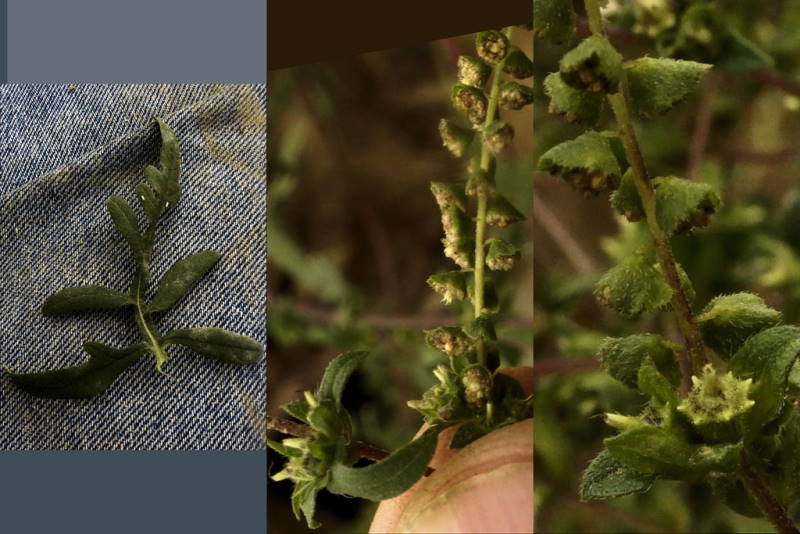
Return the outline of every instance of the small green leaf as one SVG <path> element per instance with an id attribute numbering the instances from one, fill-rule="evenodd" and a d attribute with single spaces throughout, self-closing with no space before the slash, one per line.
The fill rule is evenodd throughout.
<path id="1" fill-rule="evenodd" d="M 576 47 L 564 55 L 560 61 L 559 70 L 565 83 L 577 89 L 593 92 L 616 93 L 623 74 L 622 57 L 605 37 L 594 35 L 585 39 Z"/>
<path id="2" fill-rule="evenodd" d="M 160 159 L 161 173 L 163 177 L 163 189 L 160 193 L 169 206 L 174 206 L 180 200 L 180 188 L 179 184 L 180 168 L 180 152 L 178 142 L 174 133 L 161 119 L 157 119 L 158 124 L 162 141 L 160 153 Z"/>
<path id="3" fill-rule="evenodd" d="M 135 189 L 138 200 L 147 217 L 150 224 L 154 224 L 159 218 L 161 211 L 158 199 L 153 190 L 147 183 L 140 183 Z"/>
<path id="4" fill-rule="evenodd" d="M 639 390 L 643 393 L 650 396 L 663 404 L 668 405 L 677 406 L 679 401 L 674 385 L 658 368 L 654 362 L 653 354 L 647 354 L 638 370 L 637 379 Z M 679 371 L 674 358 L 669 361 L 671 370 L 677 375 Z"/>
<path id="5" fill-rule="evenodd" d="M 534 15 L 533 20 L 533 26 L 534 38 L 539 38 L 547 40 L 554 44 L 561 44 L 571 39 L 575 33 L 576 17 L 572 0 L 535 0 L 533 4 Z"/>
<path id="6" fill-rule="evenodd" d="M 643 57 L 625 64 L 630 90 L 631 101 L 633 109 L 637 114 L 646 118 L 652 118 L 667 112 L 676 105 L 684 101 L 694 91 L 703 75 L 710 69 L 712 65 L 690 61 L 661 58 Z"/>
<path id="7" fill-rule="evenodd" d="M 564 82 L 559 72 L 548 74 L 544 81 L 545 92 L 550 99 L 548 112 L 561 115 L 568 121 L 591 126 L 598 121 L 603 105 L 603 98 L 601 94 L 588 92 L 573 88 Z"/>
<path id="8" fill-rule="evenodd" d="M 331 471 L 331 480 L 326 488 L 331 492 L 377 501 L 394 497 L 404 492 L 422 477 L 436 449 L 438 435 L 445 427 L 439 426 L 427 429 L 423 435 L 400 448 L 385 459 L 365 467 L 349 467 L 343 464 L 335 464 Z"/>
<path id="9" fill-rule="evenodd" d="M 800 353 L 800 328 L 792 326 L 777 326 L 762 331 L 750 337 L 730 359 L 730 370 L 740 379 L 753 378 L 753 385 L 749 396 L 755 403 L 751 410 L 745 415 L 746 421 L 745 425 L 748 439 L 756 437 L 762 428 L 777 417 L 786 401 L 786 393 L 789 374 Z"/>
<path id="10" fill-rule="evenodd" d="M 46 299 L 42 307 L 42 313 L 47 316 L 56 316 L 98 310 L 110 310 L 132 305 L 134 301 L 130 296 L 102 286 L 87 285 L 87 286 L 68 287 L 63 289 Z"/>
<path id="11" fill-rule="evenodd" d="M 107 208 L 117 229 L 129 244 L 135 258 L 140 262 L 144 251 L 144 239 L 139 230 L 138 221 L 135 213 L 126 200 L 118 196 L 112 196 L 106 202 Z"/>
<path id="12" fill-rule="evenodd" d="M 637 252 L 625 259 L 617 265 L 613 267 L 600 278 L 595 287 L 595 294 L 600 302 L 626 316 L 634 317 L 646 311 L 653 311 L 663 308 L 669 304 L 672 296 L 672 290 L 661 272 L 648 254 Z"/>
<path id="13" fill-rule="evenodd" d="M 619 181 L 621 172 L 618 161 L 611 148 L 608 138 L 599 132 L 589 131 L 572 140 L 566 141 L 551 148 L 540 157 L 538 164 L 539 169 L 552 175 L 559 176 L 570 184 L 575 189 L 587 196 L 608 192 L 616 188 Z"/>
<path id="14" fill-rule="evenodd" d="M 222 255 L 216 251 L 206 250 L 194 254 L 173 264 L 164 275 L 160 282 L 156 293 L 148 307 L 148 311 L 153 312 L 165 311 L 174 305 L 187 292 L 218 262 Z"/>
<path id="15" fill-rule="evenodd" d="M 488 433 L 490 429 L 474 421 L 470 421 L 461 425 L 454 434 L 449 445 L 449 448 L 454 449 L 460 449 L 468 445 L 474 441 L 482 437 Z"/>
<path id="16" fill-rule="evenodd" d="M 533 62 L 519 47 L 511 45 L 508 54 L 505 59 L 502 70 L 513 77 L 521 80 L 533 76 Z"/>
<path id="17" fill-rule="evenodd" d="M 749 517 L 762 517 L 762 513 L 758 507 L 752 500 L 749 493 L 742 483 L 738 474 L 718 474 L 720 475 L 711 476 L 709 482 L 715 496 L 718 496 L 726 505 L 739 514 Z"/>
<path id="18" fill-rule="evenodd" d="M 640 388 L 639 377 L 640 369 L 647 360 L 654 362 L 656 372 L 665 374 L 674 381 L 679 377 L 679 371 L 671 345 L 662 336 L 655 334 L 638 334 L 620 338 L 606 338 L 602 343 L 599 349 L 598 355 L 603 366 L 609 374 L 629 387 L 634 388 Z"/>
<path id="19" fill-rule="evenodd" d="M 285 404 L 281 405 L 281 409 L 293 417 L 303 422 L 308 424 L 308 414 L 310 407 L 307 401 L 298 399 L 297 400 L 293 400 Z"/>
<path id="20" fill-rule="evenodd" d="M 629 168 L 622 177 L 618 187 L 612 194 L 610 198 L 611 205 L 617 212 L 626 217 L 629 222 L 635 222 L 644 218 L 645 214 L 641 203 L 641 199 L 635 184 L 635 180 L 632 168 Z"/>
<path id="21" fill-rule="evenodd" d="M 261 360 L 264 350 L 263 345 L 254 339 L 219 328 L 207 327 L 198 327 L 186 329 L 174 330 L 165 335 L 162 340 L 164 346 L 171 344 L 178 344 L 186 346 L 196 352 L 205 356 L 225 362 L 244 365 L 255 364 Z"/>
<path id="22" fill-rule="evenodd" d="M 777 325 L 781 320 L 781 313 L 767 306 L 763 299 L 755 294 L 743 292 L 729 295 L 722 295 L 713 299 L 696 318 L 700 328 L 704 343 L 717 352 L 720 356 L 727 357 L 735 353 L 748 338 L 762 330 Z"/>
<path id="23" fill-rule="evenodd" d="M 646 425 L 628 430 L 618 435 L 604 440 L 605 445 L 609 452 L 616 460 L 637 471 L 644 473 L 655 474 L 665 478 L 680 478 L 690 470 L 690 460 L 695 451 L 693 447 L 667 428 Z"/>
<path id="24" fill-rule="evenodd" d="M 525 220 L 525 216 L 512 205 L 510 201 L 500 194 L 494 193 L 489 196 L 486 217 L 486 223 L 490 225 L 501 227 L 505 227 L 518 222 Z"/>
<path id="25" fill-rule="evenodd" d="M 521 253 L 520 249 L 515 245 L 509 242 L 499 238 L 492 238 L 486 241 L 488 248 L 486 255 L 486 263 L 489 268 L 493 270 L 499 270 L 506 271 L 511 269 L 520 257 Z"/>
<path id="26" fill-rule="evenodd" d="M 579 493 L 581 501 L 601 500 L 648 492 L 657 477 L 653 474 L 647 474 L 639 472 L 617 461 L 605 448 L 590 464 L 584 472 L 581 481 Z"/>
<path id="27" fill-rule="evenodd" d="M 444 146 L 456 157 L 461 157 L 465 155 L 475 135 L 475 130 L 469 128 L 465 128 L 447 119 L 441 119 L 439 126 L 439 132 Z"/>
<path id="28" fill-rule="evenodd" d="M 741 463 L 742 443 L 734 444 L 706 445 L 699 446 L 692 456 L 690 461 L 691 469 L 694 473 L 731 473 L 737 471 Z"/>
<path id="29" fill-rule="evenodd" d="M 317 398 L 321 401 L 329 401 L 334 403 L 338 407 L 341 401 L 341 397 L 347 382 L 352 374 L 370 353 L 363 351 L 349 351 L 339 355 L 330 362 L 326 368 L 317 393 Z"/>
<path id="30" fill-rule="evenodd" d="M 90 354 L 90 359 L 85 363 L 77 366 L 54 370 L 32 373 L 9 373 L 15 384 L 29 394 L 42 398 L 88 398 L 101 394 L 113 383 L 120 374 L 147 352 L 147 344 L 141 343 L 122 349 L 117 349 L 95 342 L 85 342 L 84 349 Z"/>
<path id="31" fill-rule="evenodd" d="M 320 488 L 318 486 L 316 481 L 299 482 L 295 486 L 291 498 L 292 508 L 295 516 L 299 521 L 301 511 L 305 518 L 309 529 L 315 529 L 322 525 L 314 519 L 316 500 L 316 496 Z"/>
<path id="32" fill-rule="evenodd" d="M 660 228 L 669 235 L 684 233 L 695 227 L 707 226 L 710 221 L 710 216 L 715 213 L 721 202 L 710 184 L 690 181 L 675 177 L 665 177 L 654 180 L 656 187 L 655 199 L 656 203 L 656 215 Z"/>
<path id="33" fill-rule="evenodd" d="M 450 304 L 455 300 L 463 300 L 466 296 L 466 279 L 471 273 L 461 270 L 439 273 L 429 276 L 426 282 L 429 286 L 441 296 L 444 303 Z"/>

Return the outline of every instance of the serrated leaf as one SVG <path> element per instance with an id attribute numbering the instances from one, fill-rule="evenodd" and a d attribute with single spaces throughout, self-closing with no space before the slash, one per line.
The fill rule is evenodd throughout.
<path id="1" fill-rule="evenodd" d="M 147 352 L 147 344 L 141 343 L 122 349 L 117 349 L 95 342 L 85 342 L 84 347 L 91 357 L 85 364 L 54 370 L 32 373 L 8 373 L 18 387 L 30 394 L 42 398 L 90 398 L 103 392 L 113 383 L 120 374 Z"/>
<path id="2" fill-rule="evenodd" d="M 663 404 L 668 405 L 677 406 L 679 402 L 674 383 L 678 377 L 673 378 L 672 382 L 660 371 L 654 361 L 653 354 L 648 354 L 642 362 L 638 370 L 637 377 L 638 387 L 641 392 L 655 399 Z M 680 371 L 675 363 L 674 356 L 670 350 L 671 361 L 670 359 L 670 369 L 677 375 Z"/>
<path id="3" fill-rule="evenodd" d="M 148 307 L 148 311 L 157 312 L 166 310 L 178 302 L 183 295 L 187 292 L 218 262 L 222 255 L 216 251 L 206 250 L 194 254 L 173 264 L 164 275 L 159 284 L 157 291 Z"/>
<path id="4" fill-rule="evenodd" d="M 618 435 L 604 440 L 605 445 L 611 455 L 619 462 L 637 471 L 644 473 L 654 474 L 664 478 L 680 478 L 690 471 L 690 460 L 696 449 L 670 430 L 662 427 L 646 425 L 628 430 Z"/>
<path id="5" fill-rule="evenodd" d="M 610 202 L 613 208 L 631 222 L 635 222 L 644 218 L 645 214 L 641 203 L 641 199 L 635 184 L 635 180 L 632 168 L 629 168 L 622 177 L 617 188 L 612 194 L 610 198 Z"/>
<path id="6" fill-rule="evenodd" d="M 88 285 L 64 288 L 46 299 L 42 307 L 42 313 L 47 316 L 56 316 L 89 311 L 116 309 L 134 304 L 133 300 L 129 295 L 101 286 Z"/>
<path id="7" fill-rule="evenodd" d="M 727 357 L 735 353 L 748 338 L 762 330 L 777 325 L 781 320 L 781 313 L 768 306 L 761 297 L 751 293 L 742 292 L 729 295 L 722 295 L 713 299 L 696 318 L 705 344 L 722 356 Z"/>
<path id="8" fill-rule="evenodd" d="M 618 184 L 621 172 L 618 161 L 612 150 L 608 138 L 597 131 L 589 131 L 572 140 L 566 141 L 551 148 L 541 156 L 538 162 L 539 169 L 552 175 L 559 176 L 570 184 L 575 189 L 587 195 L 595 195 L 613 190 Z"/>
<path id="9" fill-rule="evenodd" d="M 703 75 L 710 69 L 712 65 L 691 61 L 662 58 L 643 57 L 624 64 L 630 89 L 631 102 L 634 112 L 645 118 L 652 118 L 667 112 L 676 105 L 684 101 L 694 91 Z"/>
<path id="10" fill-rule="evenodd" d="M 331 471 L 331 479 L 327 488 L 331 493 L 344 494 L 376 501 L 394 497 L 404 492 L 422 477 L 436 449 L 438 435 L 445 427 L 434 427 L 427 429 L 423 435 L 397 450 L 385 459 L 365 467 L 350 467 L 343 464 L 335 464 Z"/>
<path id="11" fill-rule="evenodd" d="M 575 32 L 576 18 L 572 0 L 534 0 L 533 5 L 534 14 L 533 19 L 533 27 L 534 37 L 547 40 L 554 44 L 561 44 L 571 39 Z"/>
<path id="12" fill-rule="evenodd" d="M 317 394 L 317 398 L 321 401 L 329 401 L 334 403 L 337 407 L 340 406 L 341 397 L 347 382 L 352 374 L 369 354 L 367 351 L 350 351 L 341 354 L 332 360 L 325 369 Z"/>
<path id="13" fill-rule="evenodd" d="M 777 417 L 786 400 L 788 376 L 800 353 L 800 328 L 792 326 L 777 326 L 762 331 L 749 338 L 730 359 L 730 370 L 740 379 L 753 378 L 753 385 L 749 396 L 755 403 L 751 410 L 744 415 L 748 440 L 754 438 L 764 426 Z"/>
<path id="14" fill-rule="evenodd" d="M 126 200 L 118 196 L 112 196 L 107 200 L 106 205 L 116 228 L 128 243 L 135 258 L 140 262 L 144 251 L 144 239 L 139 230 L 138 221 L 135 213 Z"/>
<path id="15" fill-rule="evenodd" d="M 593 35 L 585 39 L 561 58 L 559 65 L 559 70 L 565 83 L 577 89 L 594 92 L 617 93 L 623 73 L 622 57 L 605 37 Z"/>
<path id="16" fill-rule="evenodd" d="M 244 365 L 257 364 L 263 356 L 263 345 L 252 338 L 223 329 L 211 327 L 198 327 L 194 328 L 174 330 L 165 335 L 162 340 L 164 346 L 171 344 L 178 344 L 183 345 L 202 355 L 225 362 Z"/>
<path id="17" fill-rule="evenodd" d="M 544 81 L 544 90 L 550 101 L 548 112 L 564 116 L 567 121 L 593 126 L 599 118 L 603 105 L 603 96 L 598 93 L 592 93 L 573 88 L 565 83 L 559 72 L 548 74 Z"/>
<path id="18" fill-rule="evenodd" d="M 659 372 L 664 372 L 673 379 L 679 371 L 676 364 L 676 359 L 670 344 L 661 336 L 656 334 L 637 334 L 620 338 L 605 338 L 600 347 L 598 353 L 601 363 L 609 374 L 629 387 L 636 389 L 640 386 L 638 382 L 639 372 L 642 365 L 648 358 L 655 364 Z"/>
<path id="19" fill-rule="evenodd" d="M 709 223 L 711 214 L 715 213 L 720 204 L 720 200 L 710 184 L 686 180 L 675 177 L 664 177 L 655 179 L 656 185 L 655 199 L 656 203 L 656 218 L 662 230 L 669 235 L 685 232 L 695 227 L 705 226 Z"/>
<path id="20" fill-rule="evenodd" d="M 581 501 L 600 500 L 647 492 L 657 478 L 654 474 L 641 473 L 617 461 L 605 448 L 589 465 L 583 474 L 579 491 Z"/>
<path id="21" fill-rule="evenodd" d="M 605 273 L 597 282 L 594 292 L 600 302 L 624 315 L 632 317 L 637 316 L 643 312 L 654 311 L 663 308 L 669 304 L 672 296 L 672 290 L 661 272 L 648 254 L 638 252 L 628 257 Z"/>

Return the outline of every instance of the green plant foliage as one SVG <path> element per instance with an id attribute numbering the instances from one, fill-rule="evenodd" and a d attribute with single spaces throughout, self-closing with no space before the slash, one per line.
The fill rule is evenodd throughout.
<path id="1" fill-rule="evenodd" d="M 739 380 L 730 372 L 723 374 L 717 372 L 710 363 L 704 367 L 702 377 L 692 376 L 693 386 L 687 397 L 683 399 L 677 407 L 677 411 L 683 412 L 695 426 L 717 423 L 727 422 L 748 411 L 753 407 L 754 401 L 749 396 L 753 379 Z"/>
<path id="2" fill-rule="evenodd" d="M 560 44 L 570 40 L 575 33 L 576 17 L 572 0 L 534 0 L 533 5 L 534 14 L 533 19 L 534 37 L 544 39 L 556 44 Z"/>
<path id="3" fill-rule="evenodd" d="M 584 472 L 579 491 L 581 501 L 600 500 L 647 492 L 651 487 L 657 476 L 639 472 L 617 461 L 605 448 L 591 463 Z"/>
<path id="4" fill-rule="evenodd" d="M 629 387 L 636 389 L 640 387 L 639 380 L 640 369 L 647 358 L 653 363 L 660 373 L 664 373 L 675 381 L 679 377 L 672 345 L 662 337 L 656 334 L 637 334 L 621 338 L 606 338 L 600 346 L 598 355 L 603 366 L 609 374 Z"/>
<path id="5" fill-rule="evenodd" d="M 690 181 L 675 177 L 656 178 L 656 215 L 660 228 L 669 235 L 685 233 L 694 228 L 705 226 L 709 224 L 711 215 L 715 213 L 720 204 L 720 200 L 709 184 Z"/>
<path id="6" fill-rule="evenodd" d="M 764 329 L 775 326 L 781 321 L 781 313 L 767 306 L 762 298 L 752 293 L 737 293 L 729 295 L 721 295 L 711 300 L 696 318 L 705 344 L 714 350 L 721 356 L 728 357 L 735 353 L 748 338 Z"/>
<path id="7" fill-rule="evenodd" d="M 641 220 L 645 216 L 639 195 L 635 183 L 632 169 L 629 168 L 624 174 L 621 179 L 618 187 L 611 195 L 610 200 L 612 207 L 629 221 L 634 222 Z"/>
<path id="8" fill-rule="evenodd" d="M 623 65 L 622 57 L 614 48 L 605 37 L 593 35 L 585 39 L 575 48 L 563 56 L 559 65 L 559 70 L 564 81 L 568 85 L 577 89 L 598 93 L 616 93 L 623 76 Z"/>
<path id="9" fill-rule="evenodd" d="M 559 73 L 551 73 L 544 80 L 544 90 L 550 101 L 548 112 L 563 115 L 567 121 L 591 126 L 597 123 L 603 107 L 603 96 L 597 93 L 592 93 L 573 88 L 565 83 Z"/>
<path id="10" fill-rule="evenodd" d="M 639 252 L 622 261 L 604 274 L 598 281 L 595 287 L 595 294 L 601 303 L 612 308 L 620 314 L 633 317 L 645 312 L 649 312 L 664 308 L 668 305 L 672 297 L 672 290 L 657 265 L 653 261 L 651 255 Z"/>
<path id="11" fill-rule="evenodd" d="M 223 329 L 207 327 L 174 330 L 163 335 L 155 328 L 151 314 L 165 311 L 178 302 L 221 259 L 221 254 L 214 251 L 201 251 L 175 263 L 164 275 L 151 302 L 147 304 L 145 297 L 150 280 L 150 265 L 158 222 L 161 215 L 180 200 L 180 152 L 178 142 L 172 130 L 163 121 L 157 120 L 161 136 L 160 169 L 150 165 L 144 171 L 147 183 L 140 183 L 135 190 L 148 222 L 146 230 L 140 231 L 138 217 L 125 199 L 115 196 L 110 198 L 106 204 L 113 223 L 128 244 L 137 264 L 130 291 L 126 294 L 102 286 L 82 286 L 65 288 L 48 298 L 41 308 L 45 316 L 58 316 L 92 311 L 132 307 L 143 341 L 118 350 L 92 341 L 85 343 L 84 347 L 91 357 L 85 364 L 56 370 L 30 373 L 9 373 L 15 384 L 31 395 L 47 398 L 85 398 L 99 395 L 107 389 L 122 372 L 146 353 L 153 353 L 158 372 L 169 358 L 166 347 L 171 344 L 182 344 L 207 357 L 234 364 L 256 364 L 263 358 L 263 346 L 255 340 Z"/>
<path id="12" fill-rule="evenodd" d="M 550 149 L 541 156 L 538 163 L 539 169 L 555 176 L 559 176 L 570 184 L 575 189 L 587 196 L 610 192 L 618 185 L 621 173 L 618 161 L 612 151 L 608 138 L 599 132 L 589 131 L 572 140 L 566 141 Z"/>
<path id="13" fill-rule="evenodd" d="M 702 77 L 712 66 L 698 62 L 665 58 L 656 58 L 644 57 L 624 64 L 630 89 L 631 101 L 634 112 L 645 118 L 652 118 L 665 113 L 688 98 L 694 91 Z"/>

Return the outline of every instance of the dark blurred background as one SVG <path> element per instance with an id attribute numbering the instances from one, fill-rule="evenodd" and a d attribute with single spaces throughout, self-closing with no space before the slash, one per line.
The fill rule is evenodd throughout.
<path id="1" fill-rule="evenodd" d="M 280 416 L 280 405 L 317 386 L 325 366 L 339 352 L 364 348 L 372 353 L 346 389 L 344 403 L 354 416 L 356 438 L 391 451 L 411 438 L 421 423 L 420 415 L 404 405 L 407 400 L 416 399 L 435 382 L 431 372 L 442 356 L 423 345 L 422 329 L 457 322 L 466 309 L 457 304 L 445 306 L 424 282 L 431 273 L 455 268 L 442 253 L 440 215 L 429 189 L 429 182 L 463 179 L 465 162 L 453 158 L 442 145 L 437 129 L 440 117 L 453 117 L 449 104 L 450 89 L 456 78 L 455 62 L 460 54 L 474 54 L 474 36 L 470 35 L 405 48 L 271 72 L 269 80 L 268 288 L 268 389 L 269 415 Z M 504 311 L 498 335 L 504 341 L 501 355 L 504 365 L 530 365 L 532 361 L 533 282 L 532 277 L 532 108 L 504 115 L 517 131 L 514 144 L 498 161 L 497 186 L 529 219 L 504 233 L 523 247 L 523 259 L 513 270 L 496 280 Z M 321 491 L 317 514 L 323 532 L 367 532 L 375 504 L 333 496 Z M 269 528 L 277 532 L 306 532 L 305 523 L 294 519 L 289 504 L 290 482 L 270 483 L 268 508 Z M 531 32 L 517 28 L 513 41 L 531 56 Z M 271 452 L 268 467 L 273 474 L 284 460 Z"/>

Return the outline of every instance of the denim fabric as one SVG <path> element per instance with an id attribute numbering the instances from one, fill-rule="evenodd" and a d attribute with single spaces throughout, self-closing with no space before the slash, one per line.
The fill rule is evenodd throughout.
<path id="1" fill-rule="evenodd" d="M 219 326 L 265 341 L 266 271 L 265 233 L 266 143 L 266 91 L 264 85 L 82 85 L 70 91 L 65 85 L 0 86 L 0 294 L 0 363 L 19 373 L 79 364 L 88 358 L 81 345 L 90 339 L 119 347 L 138 341 L 138 332 L 129 310 L 56 318 L 44 317 L 39 310 L 46 297 L 66 286 L 97 284 L 127 292 L 135 266 L 126 244 L 115 230 L 103 203 L 110 195 L 122 195 L 138 211 L 133 188 L 143 180 L 143 166 L 157 163 L 160 140 L 154 116 L 162 117 L 176 133 L 182 151 L 182 202 L 165 213 L 158 230 L 153 263 L 153 286 L 172 263 L 200 249 L 214 249 L 225 254 L 215 268 L 173 308 L 155 320 L 161 331 L 194 326 Z M 263 449 L 253 412 L 265 413 L 266 395 L 265 364 L 241 367 L 210 360 L 179 346 L 168 348 L 172 357 L 164 368 L 175 380 L 154 371 L 154 358 L 148 355 L 132 366 L 101 396 L 87 400 L 39 400 L 17 389 L 6 376 L 0 377 L 0 449 Z"/>

